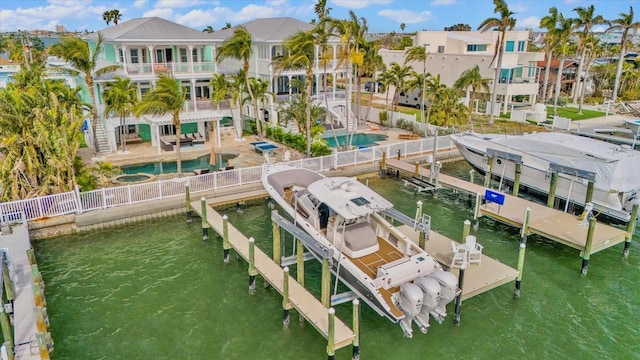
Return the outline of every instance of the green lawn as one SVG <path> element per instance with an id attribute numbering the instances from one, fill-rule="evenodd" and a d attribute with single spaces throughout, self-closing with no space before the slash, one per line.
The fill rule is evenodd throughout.
<path id="1" fill-rule="evenodd" d="M 558 107 L 557 110 L 558 116 L 559 116 L 571 119 L 573 121 L 605 116 L 606 114 L 603 112 L 583 109 L 582 114 L 578 114 L 578 108 L 572 107 Z M 553 106 L 547 106 L 547 112 L 549 116 L 553 116 Z"/>

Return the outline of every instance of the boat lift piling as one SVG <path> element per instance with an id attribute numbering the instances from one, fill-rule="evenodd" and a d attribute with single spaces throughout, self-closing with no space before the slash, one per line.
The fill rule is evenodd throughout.
<path id="1" fill-rule="evenodd" d="M 206 212 L 206 208 L 207 206 L 205 197 L 201 198 L 202 226 L 202 237 L 203 241 L 207 241 L 208 239 L 208 231 L 209 225 L 206 219 L 207 219 Z"/>
<path id="2" fill-rule="evenodd" d="M 331 304 L 330 296 L 331 290 L 331 276 L 329 258 L 323 258 L 322 262 L 321 285 L 321 302 L 325 308 L 329 308 Z"/>
<path id="3" fill-rule="evenodd" d="M 639 204 L 634 204 L 632 210 L 630 219 L 627 225 L 627 234 L 625 240 L 624 248 L 623 253 L 624 257 L 628 257 L 630 249 L 632 238 L 634 234 L 636 225 L 636 221 L 638 216 Z"/>
<path id="4" fill-rule="evenodd" d="M 489 156 L 487 160 L 487 166 L 484 179 L 484 187 L 486 188 L 490 188 L 491 182 L 491 175 L 493 160 L 494 160 L 493 157 Z"/>
<path id="5" fill-rule="evenodd" d="M 190 191 L 190 187 L 188 182 L 186 183 L 185 184 L 185 190 L 186 210 L 186 220 L 187 224 L 192 222 L 192 217 L 190 204 L 191 202 Z"/>
<path id="6" fill-rule="evenodd" d="M 471 223 L 469 220 L 465 220 L 463 226 L 462 241 L 464 242 L 466 238 L 470 233 L 470 229 Z"/>
<path id="7" fill-rule="evenodd" d="M 328 341 L 327 350 L 328 360 L 335 360 L 335 310 L 332 306 L 328 311 Z"/>
<path id="8" fill-rule="evenodd" d="M 520 182 L 521 178 L 522 168 L 522 161 L 518 162 L 516 162 L 515 167 L 515 173 L 513 190 L 512 195 L 516 197 L 519 195 Z"/>
<path id="9" fill-rule="evenodd" d="M 417 226 L 421 220 L 422 218 L 423 208 L 423 204 L 421 200 L 417 201 L 416 214 L 414 226 L 414 231 L 416 230 Z M 426 237 L 424 232 L 420 230 L 418 237 L 418 244 L 420 248 L 424 250 L 425 248 L 425 239 Z"/>
<path id="10" fill-rule="evenodd" d="M 386 152 L 382 152 L 382 157 L 380 167 L 380 177 L 381 179 L 385 179 L 386 177 Z"/>
<path id="11" fill-rule="evenodd" d="M 284 266 L 283 273 L 283 300 L 282 304 L 283 308 L 283 329 L 288 329 L 290 322 L 290 313 L 291 305 L 289 301 L 289 268 Z"/>
<path id="12" fill-rule="evenodd" d="M 281 244 L 281 239 L 280 228 L 275 220 L 275 216 L 278 214 L 277 210 L 273 210 L 271 218 L 272 220 L 272 225 L 273 247 L 273 260 L 276 264 L 280 266 L 282 265 Z"/>
<path id="13" fill-rule="evenodd" d="M 581 275 L 587 275 L 589 259 L 590 257 L 592 247 L 593 239 L 596 223 L 596 218 L 592 216 L 589 220 L 589 226 L 588 231 L 585 248 L 582 255 L 583 261 L 582 259 Z"/>
<path id="14" fill-rule="evenodd" d="M 459 292 L 456 296 L 455 301 L 455 306 L 454 323 L 459 324 L 461 320 L 461 309 L 462 295 L 462 291 L 464 280 L 465 271 L 467 266 L 466 262 L 461 265 L 459 269 L 458 282 L 458 286 Z"/>
<path id="15" fill-rule="evenodd" d="M 585 198 L 585 204 L 591 203 L 592 201 L 594 189 L 595 181 L 589 181 L 587 186 L 587 190 Z"/>
<path id="16" fill-rule="evenodd" d="M 554 208 L 555 202 L 555 197 L 558 178 L 558 173 L 555 171 L 551 173 L 550 187 L 547 199 L 547 206 L 551 208 Z"/>
<path id="17" fill-rule="evenodd" d="M 518 262 L 517 267 L 518 275 L 516 279 L 514 293 L 515 298 L 520 298 L 521 285 L 523 274 L 524 262 L 525 258 L 526 244 L 529 231 L 529 224 L 530 220 L 531 208 L 527 207 L 525 210 L 523 225 L 521 232 L 521 241 L 519 247 Z"/>
<path id="18" fill-rule="evenodd" d="M 255 266 L 255 240 L 252 236 L 248 239 L 249 247 L 248 266 L 249 282 L 249 293 L 254 296 L 256 287 L 255 284 L 255 280 L 257 273 Z"/>
<path id="19" fill-rule="evenodd" d="M 230 247 L 229 240 L 228 221 L 228 217 L 229 216 L 225 215 L 222 217 L 223 223 L 223 236 L 222 234 L 223 242 L 223 260 L 225 264 L 229 264 L 229 253 Z"/>
<path id="20" fill-rule="evenodd" d="M 353 329 L 354 335 L 352 353 L 352 360 L 359 360 L 359 341 L 360 319 L 360 303 L 358 299 L 354 299 L 352 302 L 353 306 Z"/>

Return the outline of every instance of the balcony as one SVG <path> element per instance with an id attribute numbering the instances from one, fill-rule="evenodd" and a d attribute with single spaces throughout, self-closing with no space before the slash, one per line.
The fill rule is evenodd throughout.
<path id="1" fill-rule="evenodd" d="M 210 74 L 214 72 L 215 66 L 215 62 L 193 62 L 193 71 L 190 63 L 143 63 L 127 64 L 127 71 L 128 75 L 149 75 L 160 72 L 169 72 L 175 75 L 176 74 L 205 73 Z"/>

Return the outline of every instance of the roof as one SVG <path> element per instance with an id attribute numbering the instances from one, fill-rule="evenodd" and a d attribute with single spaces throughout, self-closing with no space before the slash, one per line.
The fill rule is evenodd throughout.
<path id="1" fill-rule="evenodd" d="M 225 40 L 231 37 L 236 29 L 242 26 L 246 27 L 255 42 L 281 42 L 298 31 L 307 31 L 313 29 L 314 25 L 289 17 L 280 17 L 276 18 L 266 18 L 256 19 L 246 23 L 223 30 L 218 31 L 206 35 L 215 40 Z"/>
<path id="2" fill-rule="evenodd" d="M 114 26 L 103 29 L 95 33 L 89 34 L 83 38 L 90 40 L 98 40 L 98 33 L 102 34 L 106 41 L 135 41 L 139 40 L 154 41 L 180 40 L 181 41 L 211 41 L 211 35 L 158 17 L 150 17 L 146 18 L 138 18 L 129 20 Z"/>
<path id="3" fill-rule="evenodd" d="M 564 61 L 563 68 L 565 69 L 572 66 L 578 66 L 579 62 L 574 60 L 566 59 Z M 557 69 L 559 66 L 560 59 L 552 59 L 550 65 L 550 69 Z M 542 68 L 546 67 L 546 60 L 542 60 L 544 61 L 537 61 L 537 66 Z"/>
<path id="4" fill-rule="evenodd" d="M 448 32 L 446 37 L 456 40 L 462 41 L 468 44 L 490 44 L 493 42 L 492 41 L 480 38 L 459 34 L 455 32 Z"/>

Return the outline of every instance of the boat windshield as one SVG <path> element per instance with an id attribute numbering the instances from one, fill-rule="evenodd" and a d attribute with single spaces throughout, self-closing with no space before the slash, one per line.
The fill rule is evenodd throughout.
<path id="1" fill-rule="evenodd" d="M 370 203 L 368 200 L 363 197 L 359 197 L 349 200 L 358 206 L 362 206 Z"/>

